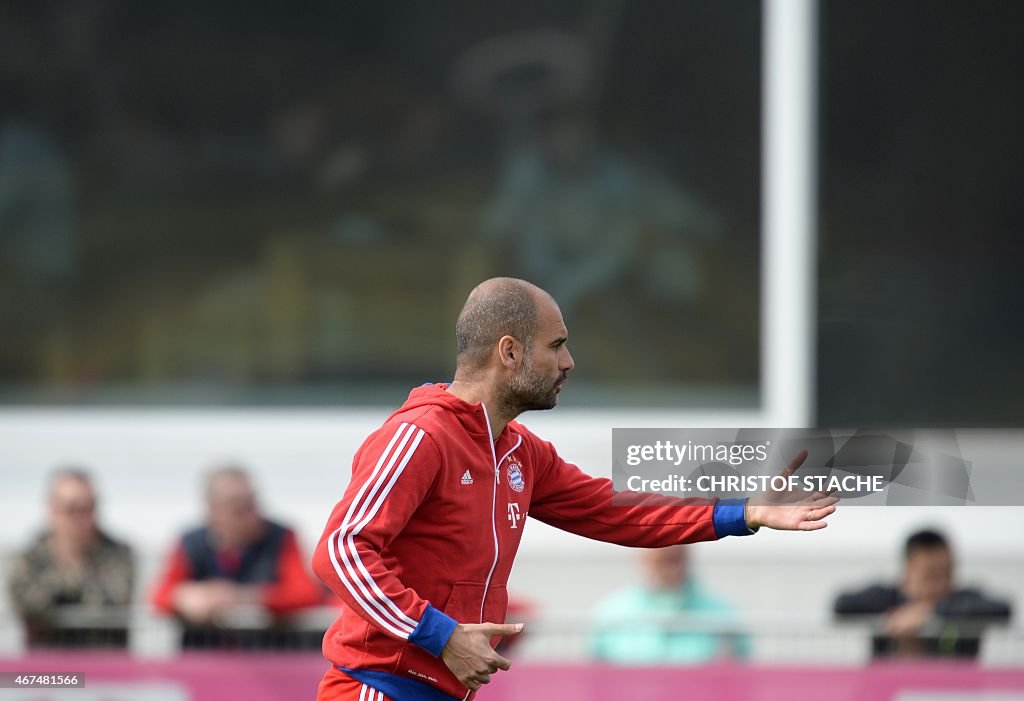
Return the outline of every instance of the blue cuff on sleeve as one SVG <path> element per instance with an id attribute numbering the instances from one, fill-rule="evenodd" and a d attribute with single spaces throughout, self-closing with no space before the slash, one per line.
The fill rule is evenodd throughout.
<path id="1" fill-rule="evenodd" d="M 440 655 L 457 624 L 455 620 L 428 604 L 419 623 L 409 636 L 409 640 L 425 650 L 435 657 Z"/>
<path id="2" fill-rule="evenodd" d="M 754 534 L 756 531 L 747 527 L 744 514 L 746 499 L 719 499 L 715 504 L 713 514 L 713 520 L 716 536 L 720 538 L 731 535 L 741 536 Z"/>

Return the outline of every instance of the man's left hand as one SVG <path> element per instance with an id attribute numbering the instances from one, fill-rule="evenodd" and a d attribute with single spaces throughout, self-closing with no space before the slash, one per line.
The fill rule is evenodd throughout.
<path id="1" fill-rule="evenodd" d="M 789 530 L 812 531 L 824 528 L 828 525 L 824 519 L 835 511 L 839 498 L 825 492 L 794 489 L 785 491 L 768 490 L 748 500 L 745 507 L 745 518 L 747 526 L 753 530 L 762 526 L 778 530 Z M 804 463 L 808 454 L 806 450 L 801 450 L 779 474 L 787 480 Z"/>

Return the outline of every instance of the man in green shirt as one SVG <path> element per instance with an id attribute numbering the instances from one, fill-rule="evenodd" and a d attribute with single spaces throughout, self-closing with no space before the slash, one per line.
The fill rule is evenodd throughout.
<path id="1" fill-rule="evenodd" d="M 600 604 L 590 645 L 593 656 L 600 660 L 622 664 L 700 664 L 722 659 L 747 657 L 749 644 L 746 637 L 736 632 L 733 607 L 707 592 L 689 573 L 689 556 L 685 545 L 640 551 L 645 583 L 613 593 Z"/>

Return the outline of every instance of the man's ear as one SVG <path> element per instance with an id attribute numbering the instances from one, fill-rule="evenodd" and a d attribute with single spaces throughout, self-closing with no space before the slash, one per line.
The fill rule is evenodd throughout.
<path id="1" fill-rule="evenodd" d="M 499 359 L 504 367 L 510 370 L 516 370 L 522 361 L 523 347 L 519 341 L 510 335 L 506 335 L 499 338 L 498 345 Z"/>

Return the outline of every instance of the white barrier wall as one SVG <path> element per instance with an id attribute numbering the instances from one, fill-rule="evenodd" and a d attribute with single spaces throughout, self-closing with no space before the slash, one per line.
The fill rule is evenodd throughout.
<path id="1" fill-rule="evenodd" d="M 48 475 L 58 465 L 79 463 L 94 473 L 101 497 L 101 519 L 111 533 L 136 545 L 140 558 L 143 594 L 153 572 L 177 533 L 202 518 L 201 483 L 203 472 L 220 461 L 233 460 L 253 470 L 268 513 L 297 527 L 309 553 L 330 511 L 347 484 L 351 457 L 364 437 L 387 417 L 388 408 L 319 410 L 8 410 L 0 413 L 0 519 L 0 554 L 23 546 L 43 524 L 44 489 Z M 756 536 L 697 546 L 697 566 L 704 581 L 748 610 L 798 614 L 806 619 L 824 615 L 837 588 L 896 574 L 901 541 L 912 528 L 932 524 L 948 531 L 960 555 L 962 581 L 977 583 L 1014 601 L 1018 611 L 1024 610 L 1024 540 L 1018 535 L 1024 507 L 864 507 L 848 506 L 832 517 L 829 528 L 817 533 L 760 533 Z M 606 592 L 635 578 L 629 549 L 583 540 L 531 520 L 511 582 L 513 591 L 537 602 L 543 611 L 587 611 Z M 697 426 L 760 425 L 756 415 L 710 412 L 700 415 L 628 411 L 579 411 L 561 410 L 524 416 L 527 424 L 591 474 L 610 475 L 611 429 L 618 426 Z"/>

